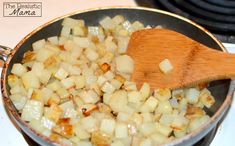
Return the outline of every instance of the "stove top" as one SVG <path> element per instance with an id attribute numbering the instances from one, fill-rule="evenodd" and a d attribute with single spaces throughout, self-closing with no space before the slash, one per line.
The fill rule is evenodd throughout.
<path id="1" fill-rule="evenodd" d="M 137 4 L 141 6 L 156 8 L 172 12 L 190 19 L 203 26 L 210 31 L 219 39 L 223 42 L 231 43 L 235 43 L 235 1 L 229 0 L 136 0 Z"/>

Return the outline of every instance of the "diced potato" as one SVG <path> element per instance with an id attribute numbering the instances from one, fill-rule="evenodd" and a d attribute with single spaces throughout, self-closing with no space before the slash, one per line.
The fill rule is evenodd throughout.
<path id="1" fill-rule="evenodd" d="M 85 130 L 91 133 L 92 132 L 97 131 L 98 127 L 98 121 L 94 118 L 91 116 L 87 116 L 89 117 L 82 118 L 81 121 L 82 126 L 86 129 Z"/>
<path id="2" fill-rule="evenodd" d="M 80 141 L 76 144 L 79 146 L 92 146 L 92 143 L 88 141 Z"/>
<path id="3" fill-rule="evenodd" d="M 129 40 L 129 37 L 119 37 L 118 40 L 118 53 L 122 54 L 125 53 L 126 53 L 127 48 Z"/>
<path id="4" fill-rule="evenodd" d="M 43 106 L 42 102 L 33 100 L 28 100 L 25 105 L 22 111 L 21 118 L 25 121 L 30 121 L 34 119 L 38 120 L 42 117 L 43 111 Z"/>
<path id="5" fill-rule="evenodd" d="M 154 95 L 158 100 L 163 101 L 167 100 L 171 98 L 171 91 L 169 89 L 165 88 L 163 89 L 158 89 L 154 91 Z"/>
<path id="6" fill-rule="evenodd" d="M 110 146 L 124 146 L 124 145 L 121 141 L 117 140 L 116 140 L 112 142 Z"/>
<path id="7" fill-rule="evenodd" d="M 162 114 L 161 118 L 159 119 L 159 123 L 164 125 L 169 126 L 171 125 L 175 117 L 176 116 L 174 116 L 171 114 Z"/>
<path id="8" fill-rule="evenodd" d="M 62 23 L 62 26 L 66 26 L 72 28 L 77 25 L 79 25 L 79 23 L 77 19 L 69 18 L 65 18 Z"/>
<path id="9" fill-rule="evenodd" d="M 71 28 L 66 26 L 63 26 L 61 32 L 61 36 L 63 37 L 67 37 L 68 38 L 70 36 Z"/>
<path id="10" fill-rule="evenodd" d="M 189 131 L 191 132 L 197 129 L 203 125 L 209 122 L 207 121 L 210 121 L 210 117 L 206 115 L 205 116 L 201 116 L 203 117 L 193 119 L 189 124 Z"/>
<path id="11" fill-rule="evenodd" d="M 134 62 L 131 57 L 130 57 L 127 55 L 122 55 L 120 56 L 119 56 L 115 58 L 117 71 L 124 73 L 132 73 L 134 69 Z"/>
<path id="12" fill-rule="evenodd" d="M 86 103 L 97 103 L 100 99 L 100 98 L 96 93 L 94 90 L 90 90 L 88 91 L 83 91 L 79 93 L 79 95 L 85 104 Z"/>
<path id="13" fill-rule="evenodd" d="M 136 91 L 137 90 L 136 83 L 135 82 L 125 81 L 124 84 L 124 86 L 123 86 L 125 90 L 130 91 Z"/>
<path id="14" fill-rule="evenodd" d="M 168 138 L 160 133 L 159 132 L 155 132 L 155 133 L 150 136 L 150 137 L 154 142 L 157 146 L 158 145 L 164 143 L 168 141 Z"/>
<path id="15" fill-rule="evenodd" d="M 59 96 L 61 99 L 66 99 L 70 97 L 70 94 L 65 88 L 61 87 L 61 88 L 56 91 L 56 92 Z"/>
<path id="16" fill-rule="evenodd" d="M 136 30 L 144 29 L 144 25 L 138 21 L 135 21 L 134 24 L 133 22 L 131 26 L 133 31 L 138 31 Z"/>
<path id="17" fill-rule="evenodd" d="M 60 81 L 56 80 L 54 80 L 54 81 L 47 85 L 47 89 L 48 88 L 54 91 L 59 90 L 62 86 Z"/>
<path id="18" fill-rule="evenodd" d="M 79 139 L 83 140 L 84 139 L 85 140 L 90 138 L 91 136 L 87 131 L 83 129 L 83 127 L 79 124 L 75 124 L 74 129 L 74 131 L 77 137 L 78 135 Z"/>
<path id="19" fill-rule="evenodd" d="M 102 91 L 106 93 L 110 94 L 114 92 L 116 88 L 110 83 L 109 82 L 105 82 L 101 88 Z"/>
<path id="20" fill-rule="evenodd" d="M 124 138 L 128 136 L 128 129 L 126 124 L 122 123 L 116 123 L 115 132 L 115 137 L 118 138 Z"/>
<path id="21" fill-rule="evenodd" d="M 141 113 L 141 115 L 143 118 L 143 123 L 149 122 L 153 122 L 154 118 L 153 120 L 153 114 L 152 114 L 148 112 L 143 112 L 145 113 Z"/>
<path id="22" fill-rule="evenodd" d="M 211 95 L 209 94 L 211 93 L 204 91 L 206 90 L 202 90 L 199 96 L 199 99 L 202 103 L 204 105 L 208 108 L 210 108 L 215 102 L 215 100 L 213 96 Z"/>
<path id="23" fill-rule="evenodd" d="M 139 103 L 141 99 L 141 93 L 137 91 L 132 91 L 128 93 L 128 102 L 135 103 Z"/>
<path id="24" fill-rule="evenodd" d="M 49 98 L 47 102 L 48 105 L 50 106 L 54 104 L 58 105 L 59 104 L 61 99 L 60 98 L 57 94 L 53 93 Z"/>
<path id="25" fill-rule="evenodd" d="M 60 68 L 56 73 L 54 76 L 59 79 L 61 80 L 64 79 L 69 75 L 67 71 L 66 71 L 62 68 Z"/>
<path id="26" fill-rule="evenodd" d="M 56 36 L 51 37 L 47 38 L 47 39 L 50 43 L 54 45 L 58 45 L 59 41 L 58 37 Z"/>
<path id="27" fill-rule="evenodd" d="M 12 73 L 18 76 L 21 76 L 27 72 L 26 66 L 25 68 L 22 64 L 19 63 L 17 63 L 13 65 L 11 72 Z"/>
<path id="28" fill-rule="evenodd" d="M 84 87 L 86 82 L 85 77 L 83 76 L 77 76 L 76 78 L 75 76 L 74 82 L 75 80 L 76 89 L 79 89 Z"/>
<path id="29" fill-rule="evenodd" d="M 173 69 L 173 67 L 169 59 L 165 59 L 159 63 L 159 67 L 161 71 L 165 74 L 170 73 Z"/>
<path id="30" fill-rule="evenodd" d="M 115 79 L 111 79 L 110 82 L 116 89 L 120 89 L 122 85 L 123 84 L 119 81 Z"/>
<path id="31" fill-rule="evenodd" d="M 203 116 L 204 114 L 205 116 L 205 114 L 204 110 L 199 107 L 195 107 L 189 106 L 188 105 L 187 110 L 185 117 L 189 119 L 199 118 Z"/>
<path id="32" fill-rule="evenodd" d="M 140 92 L 142 96 L 142 99 L 140 100 L 144 101 L 149 97 L 150 93 L 150 87 L 148 83 L 144 83 L 140 89 Z"/>
<path id="33" fill-rule="evenodd" d="M 116 22 L 116 25 L 118 25 L 124 22 L 125 20 L 123 16 L 121 15 L 117 15 L 113 17 L 112 20 L 115 24 Z"/>
<path id="34" fill-rule="evenodd" d="M 71 88 L 71 87 L 75 86 L 74 79 L 73 77 L 69 77 L 61 80 L 61 84 L 67 89 Z"/>
<path id="35" fill-rule="evenodd" d="M 45 114 L 45 118 L 46 117 L 51 120 L 55 122 L 56 123 L 59 119 L 63 113 L 63 111 L 58 105 L 54 104 L 52 104 L 49 109 Z"/>
<path id="36" fill-rule="evenodd" d="M 113 133 L 115 129 L 115 125 L 116 123 L 114 119 L 104 119 L 101 121 L 100 130 L 102 132 L 108 134 L 112 134 Z"/>
<path id="37" fill-rule="evenodd" d="M 26 73 L 22 75 L 22 81 L 26 89 L 31 88 L 39 88 L 40 86 L 40 82 L 37 76 L 31 71 L 27 72 Z"/>
<path id="38" fill-rule="evenodd" d="M 191 88 L 187 89 L 185 94 L 187 95 L 185 95 L 189 103 L 193 104 L 198 102 L 199 98 L 200 91 L 199 91 L 195 88 Z"/>
<path id="39" fill-rule="evenodd" d="M 149 138 L 145 139 L 144 139 L 140 142 L 139 146 L 153 146 L 152 140 Z"/>
<path id="40" fill-rule="evenodd" d="M 132 31 L 131 24 L 128 20 L 124 21 L 122 24 L 123 28 L 129 31 L 130 33 Z"/>
<path id="41" fill-rule="evenodd" d="M 14 94 L 9 96 L 10 98 L 17 110 L 22 110 L 24 107 L 27 101 L 27 97 L 23 96 L 25 95 L 18 94 Z"/>
<path id="42" fill-rule="evenodd" d="M 158 104 L 158 100 L 152 96 L 151 95 L 141 107 L 140 110 L 142 112 L 153 112 L 156 108 Z"/>
<path id="43" fill-rule="evenodd" d="M 182 99 L 185 97 L 185 94 L 183 89 L 176 89 L 172 91 L 172 97 L 173 97 L 180 101 Z"/>
<path id="44" fill-rule="evenodd" d="M 91 49 L 86 49 L 85 53 L 87 58 L 91 61 L 94 61 L 99 57 L 96 51 Z"/>
<path id="45" fill-rule="evenodd" d="M 53 127 L 52 131 L 59 134 L 60 135 L 66 138 L 70 138 L 74 136 L 74 132 L 73 127 L 74 129 L 73 125 L 70 124 L 70 119 L 68 118 L 61 118 L 57 123 L 57 125 Z"/>
<path id="46" fill-rule="evenodd" d="M 12 74 L 8 75 L 8 76 L 7 80 L 8 78 L 8 83 L 11 88 L 17 85 L 20 85 L 21 84 L 21 80 L 15 75 Z"/>
<path id="47" fill-rule="evenodd" d="M 91 43 L 89 39 L 85 37 L 73 37 L 73 40 L 79 47 L 84 48 L 89 48 L 89 47 Z"/>
<path id="48" fill-rule="evenodd" d="M 38 50 L 44 48 L 46 42 L 45 39 L 41 39 L 43 40 L 39 40 L 35 42 L 32 44 L 33 50 Z"/>
<path id="49" fill-rule="evenodd" d="M 41 71 L 43 72 L 42 73 L 39 77 L 40 82 L 45 85 L 48 83 L 50 79 L 52 74 L 51 73 L 51 72 L 45 69 Z"/>
<path id="50" fill-rule="evenodd" d="M 113 111 L 118 112 L 123 111 L 123 107 L 124 107 L 126 106 L 128 101 L 127 98 L 127 92 L 123 91 L 124 90 L 121 90 L 114 92 L 110 98 L 109 104 L 113 110 Z"/>
<path id="51" fill-rule="evenodd" d="M 99 76 L 97 80 L 98 85 L 101 86 L 108 80 L 103 76 Z"/>
<path id="52" fill-rule="evenodd" d="M 31 71 L 38 76 L 38 77 L 42 75 L 44 68 L 44 67 L 43 63 L 39 62 L 35 62 L 32 67 L 32 70 Z"/>
<path id="53" fill-rule="evenodd" d="M 44 62 L 45 61 L 51 56 L 55 53 L 54 52 L 48 49 L 43 48 L 39 50 L 38 50 L 36 54 L 36 60 L 40 62 Z"/>
<path id="54" fill-rule="evenodd" d="M 91 137 L 91 141 L 93 145 L 98 146 L 105 146 L 110 144 L 112 139 L 111 140 L 111 135 L 106 134 L 101 132 L 102 131 L 95 131 L 97 132 L 93 132 Z"/>
<path id="55" fill-rule="evenodd" d="M 67 110 L 72 109 L 74 109 L 74 105 L 72 100 L 70 100 L 68 101 L 63 103 L 59 105 L 59 109 L 60 107 L 63 112 L 63 114 L 65 114 Z"/>
<path id="56" fill-rule="evenodd" d="M 99 22 L 99 24 L 105 29 L 109 29 L 107 30 L 114 29 L 116 25 L 116 24 L 110 17 L 106 17 Z"/>
<path id="57" fill-rule="evenodd" d="M 169 127 L 161 124 L 159 123 L 155 123 L 155 124 L 157 131 L 167 137 L 171 134 L 172 130 L 173 129 Z"/>
<path id="58" fill-rule="evenodd" d="M 129 120 L 131 116 L 131 114 L 124 112 L 119 112 L 117 116 L 117 120 L 121 122 L 125 122 Z"/>
<path id="59" fill-rule="evenodd" d="M 72 29 L 72 32 L 74 36 L 85 36 L 85 28 L 78 25 L 76 27 L 75 25 Z"/>
<path id="60" fill-rule="evenodd" d="M 16 85 L 10 89 L 10 93 L 13 94 L 19 94 L 26 95 L 27 93 L 26 89 L 22 86 L 24 85 L 18 84 L 20 85 Z"/>
<path id="61" fill-rule="evenodd" d="M 157 107 L 155 112 L 157 113 L 168 114 L 166 113 L 171 113 L 172 111 L 172 107 L 169 101 L 167 100 L 165 101 L 159 102 L 158 107 Z"/>
<path id="62" fill-rule="evenodd" d="M 140 128 L 141 133 L 142 133 L 146 136 L 148 136 L 155 132 L 157 129 L 155 128 L 157 128 L 154 123 L 150 122 L 145 122 L 147 123 L 143 123 Z"/>

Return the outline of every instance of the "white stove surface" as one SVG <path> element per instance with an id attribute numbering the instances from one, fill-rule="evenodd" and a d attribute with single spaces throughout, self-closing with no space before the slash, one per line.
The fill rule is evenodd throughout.
<path id="1" fill-rule="evenodd" d="M 0 12 L 0 44 L 13 48 L 18 42 L 32 30 L 50 20 L 62 15 L 79 10 L 82 10 L 90 8 L 105 6 L 136 6 L 135 2 L 132 0 L 112 0 L 114 1 L 106 0 L 73 0 L 65 1 L 67 0 L 62 1 L 54 0 L 35 0 L 37 1 L 30 0 L 26 2 L 42 2 L 42 17 L 3 17 L 2 10 Z M 0 146 L 29 146 L 25 140 L 20 132 L 12 123 L 6 113 L 3 104 L 1 99 L 0 102 Z M 233 145 L 233 136 L 235 129 L 234 123 L 235 121 L 235 101 L 233 101 L 230 109 L 226 117 L 222 123 L 219 127 L 215 137 L 210 146 L 229 146 Z M 224 43 L 225 46 L 230 53 L 235 53 L 235 44 L 228 44 Z M 27 0 L 4 0 L 0 0 L 0 7 L 3 8 L 3 2 L 24 2 Z M 0 95 L 1 98 L 1 92 Z"/>

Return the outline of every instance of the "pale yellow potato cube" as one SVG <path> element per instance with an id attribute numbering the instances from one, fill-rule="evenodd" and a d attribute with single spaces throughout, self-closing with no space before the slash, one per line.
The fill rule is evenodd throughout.
<path id="1" fill-rule="evenodd" d="M 47 38 L 47 39 L 50 43 L 54 45 L 58 45 L 59 41 L 58 36 L 55 36 L 51 37 Z"/>
<path id="2" fill-rule="evenodd" d="M 27 97 L 18 93 L 19 94 L 14 94 L 9 96 L 9 97 L 13 103 L 17 110 L 22 110 L 24 107 L 28 99 Z"/>
<path id="3" fill-rule="evenodd" d="M 144 139 L 140 142 L 139 146 L 153 146 L 153 143 L 151 139 L 149 138 L 145 139 Z"/>
<path id="4" fill-rule="evenodd" d="M 66 26 L 63 26 L 61 32 L 61 34 L 59 34 L 63 37 L 67 37 L 68 38 L 70 36 L 71 28 Z"/>
<path id="5" fill-rule="evenodd" d="M 169 127 L 161 124 L 159 123 L 155 123 L 156 129 L 158 130 L 155 130 L 167 137 L 171 134 L 172 130 L 173 129 Z"/>
<path id="6" fill-rule="evenodd" d="M 158 132 L 153 133 L 150 137 L 154 142 L 156 146 L 157 145 L 162 144 L 167 142 L 168 141 L 168 137 L 167 137 L 162 134 Z"/>
<path id="7" fill-rule="evenodd" d="M 106 17 L 99 22 L 99 23 L 103 28 L 108 30 L 113 29 L 115 28 L 116 24 L 111 18 L 107 16 L 108 17 Z"/>
<path id="8" fill-rule="evenodd" d="M 173 67 L 169 59 L 165 59 L 159 63 L 159 69 L 165 74 L 170 73 L 173 69 Z"/>
<path id="9" fill-rule="evenodd" d="M 128 102 L 135 103 L 139 103 L 141 99 L 141 93 L 137 91 L 132 91 L 128 92 Z"/>
<path id="10" fill-rule="evenodd" d="M 12 73 L 18 76 L 22 76 L 23 74 L 27 72 L 27 71 L 26 67 L 19 63 L 17 63 L 13 65 L 11 72 Z"/>
<path id="11" fill-rule="evenodd" d="M 42 102 L 34 100 L 28 100 L 25 105 L 22 111 L 22 112 L 21 116 L 22 120 L 26 121 L 30 121 L 34 119 L 38 120 L 42 117 L 43 113 L 43 106 Z"/>
<path id="12" fill-rule="evenodd" d="M 185 91 L 185 96 L 188 101 L 190 104 L 194 104 L 198 102 L 200 93 L 200 91 L 195 88 L 190 88 Z"/>
<path id="13" fill-rule="evenodd" d="M 98 130 L 98 122 L 94 117 L 90 116 L 86 117 L 85 117 L 81 119 L 81 124 L 84 128 L 84 129 L 90 133 Z"/>
<path id="14" fill-rule="evenodd" d="M 115 92 L 114 92 L 112 96 L 110 97 L 109 104 L 113 110 L 115 112 L 119 112 L 125 110 L 122 108 L 126 106 L 128 101 L 127 96 L 127 92 L 122 90 L 120 90 Z"/>
<path id="15" fill-rule="evenodd" d="M 112 20 L 116 25 L 118 25 L 124 22 L 125 20 L 125 18 L 121 15 L 117 15 L 113 17 Z"/>
<path id="16" fill-rule="evenodd" d="M 33 50 L 38 50 L 44 48 L 44 47 L 46 43 L 45 39 L 41 39 L 43 40 L 39 40 L 35 42 L 32 44 Z"/>
<path id="17" fill-rule="evenodd" d="M 58 79 L 62 80 L 63 79 L 64 79 L 69 75 L 67 71 L 65 69 L 61 68 L 55 73 L 57 74 L 53 75 Z"/>
<path id="18" fill-rule="evenodd" d="M 153 112 L 156 108 L 158 104 L 158 100 L 152 96 L 150 96 L 141 107 L 140 110 L 142 112 Z"/>
<path id="19" fill-rule="evenodd" d="M 157 107 L 155 112 L 157 113 L 168 114 L 172 113 L 172 109 L 173 110 L 171 105 L 169 101 L 167 100 L 165 101 L 159 102 L 158 107 Z"/>
<path id="20" fill-rule="evenodd" d="M 171 93 L 170 89 L 165 88 L 163 89 L 157 89 L 154 91 L 154 95 L 158 100 L 163 101 L 167 100 L 171 98 Z"/>
<path id="21" fill-rule="evenodd" d="M 113 93 L 116 89 L 111 83 L 107 82 L 105 82 L 101 88 L 101 89 L 104 93 L 108 93 L 109 94 Z"/>
<path id="22" fill-rule="evenodd" d="M 114 119 L 103 119 L 101 122 L 100 127 L 100 131 L 104 133 L 112 135 L 115 129 L 115 125 L 116 123 Z"/>
<path id="23" fill-rule="evenodd" d="M 35 74 L 31 71 L 27 72 L 26 73 L 22 75 L 22 81 L 26 89 L 31 88 L 39 88 L 40 86 L 40 82 L 37 76 L 35 75 L 37 74 Z"/>
<path id="24" fill-rule="evenodd" d="M 86 80 L 84 76 L 76 76 L 74 80 L 75 81 L 76 89 L 80 89 L 84 87 L 86 83 Z"/>
<path id="25" fill-rule="evenodd" d="M 148 136 L 155 132 L 157 129 L 156 130 L 157 126 L 156 128 L 155 123 L 149 122 L 145 122 L 147 123 L 143 123 L 140 127 L 140 129 L 141 133 L 147 137 Z"/>
<path id="26" fill-rule="evenodd" d="M 72 34 L 75 36 L 85 36 L 85 31 L 84 27 L 82 27 L 78 25 L 76 27 L 75 25 L 72 29 Z"/>
<path id="27" fill-rule="evenodd" d="M 75 86 L 74 77 L 69 77 L 64 79 L 63 80 L 62 78 L 61 83 L 63 86 L 64 87 L 67 89 L 71 88 L 71 87 Z"/>
<path id="28" fill-rule="evenodd" d="M 116 123 L 115 132 L 115 137 L 118 138 L 123 138 L 128 137 L 128 129 L 127 124 L 123 123 Z"/>
<path id="29" fill-rule="evenodd" d="M 115 58 L 117 72 L 118 71 L 122 73 L 133 73 L 134 69 L 134 62 L 130 56 L 126 55 L 123 55 L 119 56 Z"/>
<path id="30" fill-rule="evenodd" d="M 141 101 L 144 101 L 149 97 L 150 93 L 150 87 L 148 83 L 144 83 L 140 89 L 140 92 L 142 96 Z"/>

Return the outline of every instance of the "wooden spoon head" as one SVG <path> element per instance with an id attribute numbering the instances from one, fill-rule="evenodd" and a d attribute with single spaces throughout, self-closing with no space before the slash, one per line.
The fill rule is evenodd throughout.
<path id="1" fill-rule="evenodd" d="M 168 88 L 172 89 L 182 87 L 203 81 L 196 77 L 204 73 L 200 72 L 197 72 L 198 66 L 194 66 L 195 62 L 194 57 L 198 58 L 200 54 L 200 50 L 205 49 L 206 47 L 191 39 L 177 32 L 165 29 L 147 29 L 145 30 L 141 30 L 133 33 L 129 42 L 127 53 L 129 55 L 132 57 L 135 63 L 135 69 L 131 79 L 137 83 L 137 87 L 141 87 L 141 85 L 145 82 L 149 83 L 152 89 L 163 88 Z M 169 59 L 173 66 L 173 70 L 169 73 L 165 74 L 160 71 L 159 67 L 159 63 L 165 59 Z M 203 66 L 203 64 L 200 65 Z"/>

